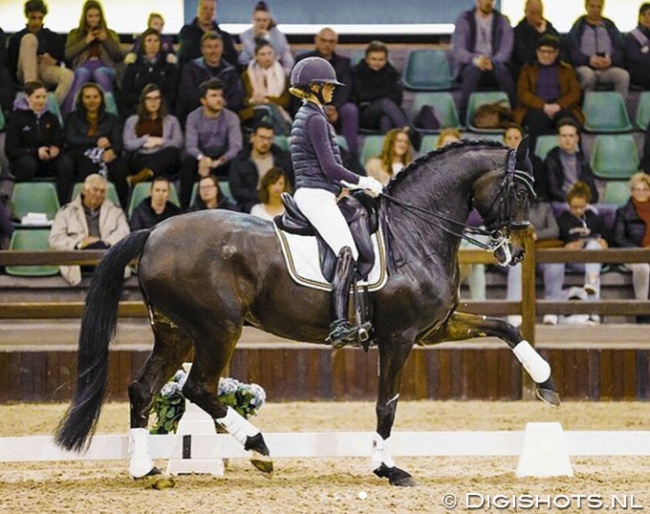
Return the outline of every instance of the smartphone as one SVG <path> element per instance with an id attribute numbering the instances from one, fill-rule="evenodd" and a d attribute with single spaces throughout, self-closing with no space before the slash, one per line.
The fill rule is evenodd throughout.
<path id="1" fill-rule="evenodd" d="M 604 52 L 597 52 L 596 55 L 600 57 L 605 57 L 606 55 L 606 53 Z"/>

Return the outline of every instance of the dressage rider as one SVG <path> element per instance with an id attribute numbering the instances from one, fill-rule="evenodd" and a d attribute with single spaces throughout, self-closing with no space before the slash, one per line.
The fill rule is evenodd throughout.
<path id="1" fill-rule="evenodd" d="M 296 183 L 295 201 L 303 213 L 338 257 L 332 287 L 332 320 L 327 341 L 337 348 L 356 340 L 360 326 L 352 326 L 348 319 L 348 304 L 350 287 L 354 276 L 358 252 L 347 223 L 337 204 L 337 197 L 345 186 L 367 189 L 377 196 L 382 190 L 382 184 L 374 178 L 360 176 L 343 167 L 335 132 L 324 111 L 324 105 L 331 102 L 335 87 L 344 85 L 337 80 L 335 71 L 329 62 L 319 57 L 309 57 L 297 63 L 292 71 L 290 92 L 304 101 L 295 117 L 292 128 L 290 148 Z"/>

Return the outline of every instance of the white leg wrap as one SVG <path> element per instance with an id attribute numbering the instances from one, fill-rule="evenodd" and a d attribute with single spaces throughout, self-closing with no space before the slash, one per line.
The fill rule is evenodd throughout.
<path id="1" fill-rule="evenodd" d="M 137 428 L 129 430 L 129 471 L 132 477 L 137 478 L 143 477 L 153 469 L 154 465 L 153 461 L 150 456 L 149 449 L 149 433 L 147 429 L 143 428 Z"/>
<path id="2" fill-rule="evenodd" d="M 216 419 L 216 421 L 222 425 L 237 441 L 244 445 L 247 437 L 251 437 L 256 435 L 261 431 L 230 407 L 228 407 L 226 417 Z"/>
<path id="3" fill-rule="evenodd" d="M 525 339 L 519 342 L 512 351 L 515 355 L 534 381 L 537 383 L 542 383 L 549 379 L 551 375 L 551 370 L 550 366 Z"/>
<path id="4" fill-rule="evenodd" d="M 395 463 L 392 458 L 391 451 L 391 444 L 390 437 L 385 440 L 377 433 L 373 434 L 371 458 L 372 471 L 376 469 L 383 463 L 390 468 L 395 466 Z"/>

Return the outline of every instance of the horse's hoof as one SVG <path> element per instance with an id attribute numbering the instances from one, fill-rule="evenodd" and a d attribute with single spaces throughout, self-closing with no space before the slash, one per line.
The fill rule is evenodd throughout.
<path id="1" fill-rule="evenodd" d="M 152 489 L 158 490 L 162 490 L 176 487 L 175 486 L 175 481 L 173 477 L 169 475 L 163 474 L 158 469 L 159 473 L 155 475 L 149 476 L 149 482 L 148 487 Z"/>
<path id="2" fill-rule="evenodd" d="M 273 462 L 270 456 L 266 455 L 263 455 L 256 451 L 252 451 L 251 462 L 256 469 L 266 474 L 271 474 L 273 471 Z"/>
<path id="3" fill-rule="evenodd" d="M 550 378 L 542 383 L 538 384 L 535 391 L 537 398 L 551 406 L 555 407 L 559 407 L 561 402 L 559 395 L 556 391 L 555 385 L 552 378 Z"/>
<path id="4" fill-rule="evenodd" d="M 390 485 L 405 487 L 411 487 L 417 485 L 410 474 L 403 470 L 395 466 L 388 468 L 383 462 L 378 468 L 373 471 L 375 475 L 381 478 L 388 478 Z"/>

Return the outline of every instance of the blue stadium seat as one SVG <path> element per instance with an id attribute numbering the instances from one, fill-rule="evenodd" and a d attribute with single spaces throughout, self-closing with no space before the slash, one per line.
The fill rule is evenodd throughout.
<path id="1" fill-rule="evenodd" d="M 404 83 L 407 88 L 412 90 L 429 91 L 438 91 L 451 89 L 453 84 L 453 77 L 451 71 L 451 67 L 445 50 L 437 49 L 418 49 L 410 51 L 407 61 L 403 76 Z"/>

